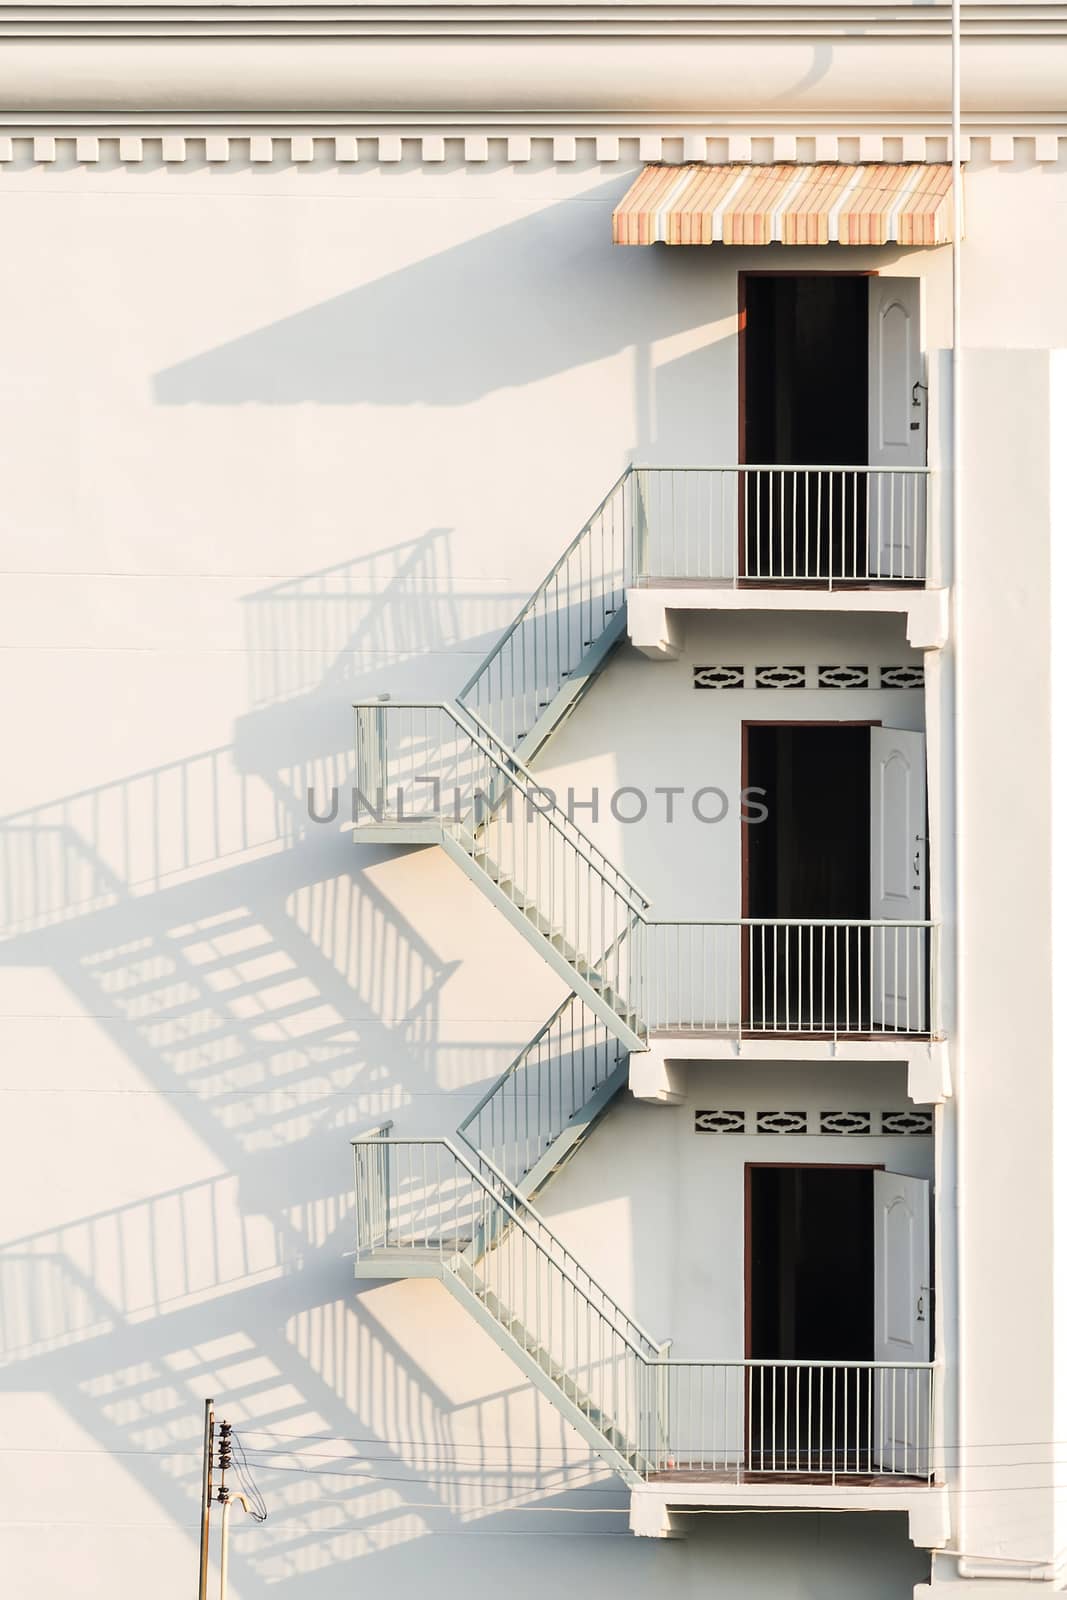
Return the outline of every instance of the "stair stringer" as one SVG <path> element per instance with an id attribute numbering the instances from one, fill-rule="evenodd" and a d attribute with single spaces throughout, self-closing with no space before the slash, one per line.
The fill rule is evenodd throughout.
<path id="1" fill-rule="evenodd" d="M 581 975 L 562 952 L 531 921 L 524 911 L 509 898 L 488 873 L 484 871 L 448 829 L 441 830 L 439 842 L 448 855 L 528 941 L 568 985 L 574 993 L 578 994 L 621 1042 L 629 1049 L 643 1051 L 648 1048 L 647 1042 L 616 1012 L 598 989 Z"/>
<path id="2" fill-rule="evenodd" d="M 542 752 L 553 735 L 574 712 L 605 665 L 609 656 L 626 633 L 626 610 L 623 604 L 613 615 L 609 623 L 592 643 L 576 669 L 568 675 L 552 700 L 543 710 L 530 729 L 524 732 L 515 747 L 515 754 L 528 764 Z M 467 709 L 461 697 L 459 703 Z"/>
<path id="3" fill-rule="evenodd" d="M 644 1482 L 643 1476 L 629 1456 L 618 1449 L 592 1419 L 567 1393 L 561 1384 L 546 1372 L 533 1353 L 496 1318 L 475 1291 L 464 1282 L 458 1271 L 443 1263 L 439 1275 L 450 1293 L 473 1317 L 501 1350 L 510 1358 L 607 1465 L 632 1487 Z"/>
<path id="4" fill-rule="evenodd" d="M 628 1057 L 624 1057 L 612 1073 L 595 1089 L 588 1101 L 573 1114 L 556 1138 L 514 1186 L 517 1192 L 528 1202 L 541 1191 L 576 1153 L 628 1080 L 629 1066 Z"/>

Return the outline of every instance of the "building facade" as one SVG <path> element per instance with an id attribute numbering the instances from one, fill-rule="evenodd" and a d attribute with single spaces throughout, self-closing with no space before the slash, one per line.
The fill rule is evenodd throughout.
<path id="1" fill-rule="evenodd" d="M 4 1483 L 0 1560 L 11 1595 L 190 1595 L 197 1580 L 204 1398 L 235 1430 L 232 1487 L 261 1493 L 267 1520 L 233 1515 L 229 1587 L 236 1596 L 335 1596 L 386 1584 L 401 1597 L 609 1585 L 627 1600 L 680 1589 L 749 1597 L 1030 1595 L 1066 1586 L 1063 1124 L 1058 1113 L 1061 639 L 1067 414 L 1067 21 L 1052 4 L 963 8 L 961 137 L 953 150 L 949 8 L 797 3 L 780 6 L 27 6 L 2 13 L 0 166 L 7 293 L 2 661 L 8 677 L 2 876 Z"/>

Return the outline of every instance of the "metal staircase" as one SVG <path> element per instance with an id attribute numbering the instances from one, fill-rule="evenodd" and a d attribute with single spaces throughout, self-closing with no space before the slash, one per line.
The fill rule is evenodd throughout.
<path id="1" fill-rule="evenodd" d="M 625 595 L 637 569 L 639 531 L 642 525 L 637 470 L 627 468 L 459 694 L 459 703 L 522 759 L 530 761 L 582 699 L 625 631 Z"/>
<path id="2" fill-rule="evenodd" d="M 500 1172 L 521 1198 L 530 1201 L 556 1171 L 575 1153 L 626 1081 L 629 1056 L 616 1037 L 576 994 L 566 999 L 461 1123 L 456 1133 L 475 1157 Z"/>
<path id="3" fill-rule="evenodd" d="M 656 1363 L 665 1352 L 566 1249 L 529 1201 L 580 1147 L 626 1080 L 628 1054 L 612 1030 L 576 993 L 563 1002 L 461 1123 L 458 1133 L 468 1155 L 447 1140 L 399 1140 L 389 1137 L 389 1125 L 354 1141 L 359 1276 L 437 1276 L 600 1455 L 629 1482 L 638 1482 L 647 1470 Z"/>
<path id="4" fill-rule="evenodd" d="M 778 951 L 779 924 L 749 920 L 729 923 L 655 924 L 647 919 L 648 899 L 545 793 L 527 763 L 575 709 L 625 631 L 625 589 L 650 571 L 688 571 L 675 536 L 682 505 L 686 539 L 707 547 L 707 529 L 717 530 L 724 570 L 737 553 L 737 484 L 733 478 L 628 468 L 452 705 L 398 702 L 387 697 L 356 705 L 356 839 L 440 846 L 569 985 L 569 995 L 465 1119 L 457 1133 L 467 1154 L 447 1139 L 393 1139 L 387 1127 L 354 1140 L 358 1277 L 437 1277 L 612 1468 L 632 1485 L 681 1461 L 730 1472 L 779 1469 L 779 1454 L 745 1438 L 768 1371 L 784 1364 L 667 1360 L 668 1344 L 657 1343 L 571 1255 L 530 1202 L 576 1152 L 627 1079 L 628 1051 L 647 1049 L 650 1026 L 779 1032 L 796 1027 L 793 1016 L 764 1015 L 744 991 L 754 952 Z M 913 955 L 927 961 L 931 924 L 805 924 L 793 959 L 804 988 L 815 990 L 852 939 L 877 940 L 885 958 L 910 971 Z M 903 1414 L 929 1417 L 930 1367 L 900 1368 L 888 1382 Z M 874 1381 L 874 1364 L 785 1364 L 819 1367 L 828 1394 Z M 904 1023 L 886 1032 L 929 1033 L 933 1013 L 904 1007 Z M 801 1377 L 769 1373 L 774 1393 L 788 1393 L 799 1417 Z M 926 1471 L 920 1444 L 905 1452 L 904 1472 Z M 817 1017 L 814 1031 L 837 1037 L 837 1014 Z M 840 1031 L 858 1032 L 872 1025 L 868 1015 L 855 1012 Z"/>
<path id="5" fill-rule="evenodd" d="M 368 813 L 356 830 L 381 842 L 438 843 L 628 1048 L 646 1049 L 640 996 L 644 975 L 646 897 L 541 789 L 529 769 L 470 713 L 447 705 L 386 701 L 356 706 L 356 783 Z"/>
<path id="6" fill-rule="evenodd" d="M 435 1277 L 447 1288 L 594 1449 L 626 1482 L 637 1483 L 653 1468 L 649 1451 L 655 1438 L 657 1366 L 665 1351 L 624 1311 L 571 1254 L 519 1192 L 485 1160 L 466 1158 L 449 1140 L 394 1140 L 384 1129 L 354 1141 L 358 1277 Z"/>

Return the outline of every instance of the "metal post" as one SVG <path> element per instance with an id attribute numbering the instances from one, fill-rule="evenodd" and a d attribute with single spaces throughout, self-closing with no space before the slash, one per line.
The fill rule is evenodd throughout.
<path id="1" fill-rule="evenodd" d="M 220 1600 L 225 1600 L 228 1580 L 228 1543 L 229 1521 L 231 1503 L 228 1499 L 223 1502 L 221 1524 L 220 1575 Z"/>
<path id="2" fill-rule="evenodd" d="M 228 1580 L 228 1544 L 230 1511 L 234 1502 L 239 1502 L 247 1515 L 250 1509 L 246 1496 L 239 1494 L 228 1495 L 222 1502 L 221 1540 L 220 1545 L 220 1600 L 226 1600 Z"/>
<path id="3" fill-rule="evenodd" d="M 213 1457 L 214 1445 L 214 1400 L 209 1398 L 204 1401 L 204 1418 L 200 1550 L 198 1600 L 206 1600 L 209 1551 L 210 1509 L 212 1498 Z"/>

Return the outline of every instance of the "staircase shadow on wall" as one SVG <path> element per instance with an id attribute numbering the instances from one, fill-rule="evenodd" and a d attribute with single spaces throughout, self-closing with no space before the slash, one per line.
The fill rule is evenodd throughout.
<path id="1" fill-rule="evenodd" d="M 273 1501 L 266 1537 L 241 1530 L 235 1540 L 242 1593 L 273 1592 L 375 1547 L 374 1529 L 393 1529 L 406 1501 L 426 1502 L 456 1527 L 470 1514 L 449 1499 L 452 1492 L 412 1465 L 413 1450 L 455 1452 L 457 1436 L 504 1443 L 463 1451 L 471 1472 L 524 1497 L 560 1480 L 525 1450 L 511 1451 L 511 1408 L 526 1386 L 458 1404 L 441 1392 L 377 1324 L 370 1301 L 391 1289 L 353 1290 L 347 1136 L 376 1114 L 488 1081 L 503 1064 L 498 1042 L 440 1037 L 440 994 L 452 971 L 366 873 L 390 852 L 360 851 L 338 830 L 308 827 L 304 792 L 308 781 L 351 782 L 351 698 L 368 686 L 359 652 L 384 645 L 398 661 L 431 645 L 444 652 L 480 646 L 514 596 L 467 602 L 450 591 L 446 533 L 438 529 L 399 548 L 248 596 L 252 707 L 228 745 L 61 798 L 2 823 L 4 965 L 50 968 L 111 1045 L 115 1091 L 158 1090 L 183 1126 L 178 1139 L 222 1171 L 0 1245 L 0 1290 L 6 1389 L 48 1392 L 85 1434 L 119 1457 L 181 1524 L 196 1520 L 200 1398 L 214 1391 L 232 1419 L 253 1418 L 259 1428 L 355 1438 L 399 1479 L 384 1495 L 367 1476 L 344 1485 L 277 1462 L 257 1473 Z M 77 1063 L 58 1065 L 52 1034 L 40 1067 L 45 1084 L 77 1087 Z M 70 1187 L 60 1139 L 44 1150 L 58 1192 Z M 563 1424 L 552 1418 L 543 1457 L 554 1461 L 567 1446 Z M 97 1159 L 122 1166 L 122 1152 L 108 1146 Z M 339 1498 L 353 1527 L 335 1527 Z M 307 641 L 327 642 L 321 663 Z"/>

